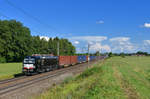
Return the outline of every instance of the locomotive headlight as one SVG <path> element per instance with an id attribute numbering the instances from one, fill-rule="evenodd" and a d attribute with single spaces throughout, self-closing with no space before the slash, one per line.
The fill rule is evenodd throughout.
<path id="1" fill-rule="evenodd" d="M 28 69 L 32 69 L 36 67 L 32 64 L 24 64 L 24 68 Z"/>

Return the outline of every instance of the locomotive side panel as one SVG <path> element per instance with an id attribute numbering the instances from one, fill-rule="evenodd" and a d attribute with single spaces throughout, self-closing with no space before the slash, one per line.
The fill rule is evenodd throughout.
<path id="1" fill-rule="evenodd" d="M 42 72 L 49 71 L 55 69 L 57 69 L 59 67 L 58 64 L 58 58 L 43 58 L 39 60 L 40 62 L 38 65 L 37 63 L 38 67 L 37 65 L 38 69 L 37 67 L 37 72 Z"/>
<path id="2" fill-rule="evenodd" d="M 32 56 L 29 56 L 25 58 L 23 64 L 23 73 L 26 73 L 24 74 L 29 75 L 33 73 L 40 73 L 48 71 L 55 69 L 57 69 L 59 67 L 58 62 L 58 57 L 49 56 L 51 57 L 47 56 L 49 57 Z"/>

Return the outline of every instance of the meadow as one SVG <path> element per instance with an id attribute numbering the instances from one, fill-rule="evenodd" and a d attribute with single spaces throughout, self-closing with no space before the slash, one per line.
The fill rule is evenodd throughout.
<path id="1" fill-rule="evenodd" d="M 22 63 L 2 63 L 4 64 L 0 64 L 0 80 L 2 80 L 12 78 L 14 77 L 14 75 L 22 72 Z"/>
<path id="2" fill-rule="evenodd" d="M 55 85 L 47 91 L 38 96 L 32 98 L 39 99 L 150 99 L 150 57 L 145 57 L 143 56 L 139 57 L 133 56 L 131 57 L 124 57 L 126 58 L 118 57 L 112 57 L 108 59 L 107 59 L 101 63 L 96 64 L 91 68 L 89 68 L 79 75 L 75 77 L 71 77 L 66 79 L 63 83 L 59 85 Z"/>

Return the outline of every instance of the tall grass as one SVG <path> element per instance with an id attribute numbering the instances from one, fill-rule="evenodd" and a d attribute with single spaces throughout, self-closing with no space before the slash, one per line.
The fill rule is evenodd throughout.
<path id="1" fill-rule="evenodd" d="M 150 57 L 124 57 L 126 58 L 118 57 L 113 57 L 111 58 L 106 60 L 103 64 L 99 63 L 94 66 L 93 67 L 86 70 L 81 74 L 75 77 L 68 78 L 60 85 L 54 87 L 43 93 L 37 97 L 34 98 L 43 99 L 150 99 L 150 93 L 149 95 L 150 89 L 150 61 Z"/>

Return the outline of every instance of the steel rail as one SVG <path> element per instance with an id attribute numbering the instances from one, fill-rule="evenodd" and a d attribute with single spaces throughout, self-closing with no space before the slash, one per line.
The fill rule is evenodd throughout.
<path id="1" fill-rule="evenodd" d="M 12 78 L 4 80 L 0 80 L 0 85 L 3 84 L 13 81 L 15 81 L 26 78 L 28 76 L 20 76 L 22 77 Z"/>
<path id="2" fill-rule="evenodd" d="M 31 85 L 36 83 L 47 79 L 50 78 L 61 75 L 62 74 L 66 73 L 66 72 L 76 68 L 80 68 L 78 67 L 82 68 L 82 65 L 86 64 L 84 63 L 85 64 L 81 64 L 67 68 L 64 68 L 64 71 L 62 68 L 61 70 L 56 72 L 56 73 L 49 75 L 49 74 L 42 76 L 38 78 L 35 78 L 29 81 L 22 82 L 17 84 L 15 84 L 2 88 L 0 88 L 0 95 L 6 94 L 7 93 L 18 89 L 26 86 Z"/>
<path id="3" fill-rule="evenodd" d="M 50 78 L 61 75 L 62 74 L 66 73 L 66 72 L 76 68 L 80 68 L 78 67 L 82 68 L 87 66 L 85 65 L 88 63 L 82 63 L 84 64 L 80 64 L 73 66 L 71 66 L 67 68 L 60 69 L 56 71 L 52 72 L 50 72 L 46 75 L 43 75 L 43 76 L 32 79 L 30 81 L 26 81 L 14 84 L 4 87 L 0 88 L 0 95 L 6 94 L 7 93 L 18 89 L 21 88 L 31 85 L 35 84 L 36 83 Z M 11 79 L 9 80 L 5 82 L 7 82 L 11 81 Z M 94 62 L 89 63 L 91 64 Z M 12 79 L 14 82 L 15 80 Z M 99 59 L 102 60 L 104 59 Z M 20 78 L 19 80 L 21 80 Z M 83 66 L 84 65 L 86 66 Z M 50 74 L 51 73 L 53 74 Z"/>

